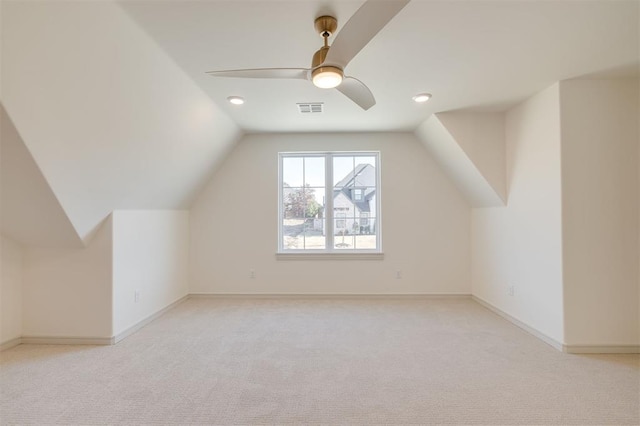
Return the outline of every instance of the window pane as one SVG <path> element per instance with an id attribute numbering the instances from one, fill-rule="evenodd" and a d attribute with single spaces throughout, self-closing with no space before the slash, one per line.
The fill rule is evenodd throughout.
<path id="1" fill-rule="evenodd" d="M 354 236 L 349 234 L 345 232 L 339 232 L 334 238 L 334 248 L 339 249 L 354 249 Z"/>
<path id="2" fill-rule="evenodd" d="M 283 209 L 282 211 L 285 218 L 305 217 L 307 191 L 303 188 L 297 187 L 299 188 L 283 188 Z"/>
<path id="3" fill-rule="evenodd" d="M 376 158 L 373 156 L 356 156 L 354 161 L 355 165 L 362 164 L 368 164 L 374 167 L 375 169 L 376 165 Z"/>
<path id="4" fill-rule="evenodd" d="M 283 248 L 289 250 L 322 250 L 326 248 L 326 238 L 324 234 L 324 220 L 311 218 L 293 218 L 283 220 Z"/>
<path id="5" fill-rule="evenodd" d="M 376 183 L 376 174 L 375 159 L 372 157 L 355 157 L 355 167 L 354 171 L 355 175 L 351 184 L 351 186 L 358 187 L 375 187 Z M 370 164 L 373 162 L 375 164 Z"/>
<path id="6" fill-rule="evenodd" d="M 360 215 L 360 234 L 367 233 L 371 233 L 369 232 L 368 232 L 370 228 L 369 217 L 369 213 L 365 212 L 361 212 Z"/>
<path id="7" fill-rule="evenodd" d="M 283 157 L 282 174 L 282 187 L 302 187 L 304 182 L 303 181 L 303 157 Z"/>
<path id="8" fill-rule="evenodd" d="M 304 188 L 304 198 L 305 208 L 303 216 L 309 218 L 323 218 L 324 205 L 325 191 L 323 186 L 318 188 Z"/>
<path id="9" fill-rule="evenodd" d="M 377 155 L 370 153 L 332 153 L 326 154 L 308 153 L 293 156 L 283 155 L 281 175 L 284 179 L 280 182 L 282 195 L 281 205 L 282 239 L 282 250 L 379 250 L 376 220 L 378 209 L 379 196 L 377 188 Z M 325 166 L 327 159 L 332 162 L 332 175 L 328 176 Z M 332 209 L 326 211 L 327 196 L 331 197 Z M 326 235 L 328 223 L 333 225 L 333 235 Z M 333 183 L 333 188 L 325 188 L 326 178 Z"/>
<path id="10" fill-rule="evenodd" d="M 310 250 L 318 250 L 326 248 L 326 239 L 324 233 L 324 220 L 315 218 L 307 218 L 305 222 L 305 229 L 304 233 L 305 239 L 305 249 Z"/>
<path id="11" fill-rule="evenodd" d="M 290 218 L 288 219 L 284 219 L 282 227 L 283 233 L 283 249 L 304 249 L 304 218 Z"/>
<path id="12" fill-rule="evenodd" d="M 304 186 L 317 187 L 325 187 L 325 157 L 304 157 L 304 177 L 305 179 Z"/>
<path id="13" fill-rule="evenodd" d="M 347 186 L 349 183 L 349 179 L 352 175 L 354 164 L 354 158 L 351 156 L 338 156 L 333 158 L 333 182 L 334 186 L 338 187 Z"/>
<path id="14" fill-rule="evenodd" d="M 377 248 L 377 239 L 375 234 L 371 235 L 355 235 L 355 249 L 373 249 Z"/>
<path id="15" fill-rule="evenodd" d="M 337 212 L 335 214 L 334 235 L 340 235 L 348 232 L 346 230 L 347 228 L 347 216 L 345 213 Z"/>

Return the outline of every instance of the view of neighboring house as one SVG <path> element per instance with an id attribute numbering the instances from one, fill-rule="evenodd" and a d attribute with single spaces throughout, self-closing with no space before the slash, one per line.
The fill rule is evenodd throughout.
<path id="1" fill-rule="evenodd" d="M 333 197 L 333 205 L 335 221 L 334 234 L 369 234 L 375 232 L 376 210 L 376 174 L 375 167 L 370 164 L 358 164 L 355 169 L 334 186 Z"/>

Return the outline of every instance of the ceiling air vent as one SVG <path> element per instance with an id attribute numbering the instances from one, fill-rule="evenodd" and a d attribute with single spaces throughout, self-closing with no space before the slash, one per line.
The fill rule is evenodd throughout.
<path id="1" fill-rule="evenodd" d="M 319 102 L 321 103 L 298 103 L 297 105 L 301 114 L 318 113 L 322 113 L 323 111 L 323 103 Z"/>

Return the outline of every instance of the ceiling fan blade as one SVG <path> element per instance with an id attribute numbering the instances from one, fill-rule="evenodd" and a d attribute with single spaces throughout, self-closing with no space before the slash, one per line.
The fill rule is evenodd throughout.
<path id="1" fill-rule="evenodd" d="M 410 0 L 368 0 L 361 6 L 343 27 L 337 35 L 330 48 L 324 63 L 328 65 L 338 66 L 344 68 L 377 33 L 403 8 L 408 4 Z"/>
<path id="2" fill-rule="evenodd" d="M 257 69 L 246 69 L 232 70 L 210 71 L 205 73 L 215 77 L 251 78 L 280 79 L 301 79 L 308 80 L 310 69 L 300 68 L 261 68 Z"/>
<path id="3" fill-rule="evenodd" d="M 358 105 L 365 110 L 367 110 L 376 104 L 374 96 L 367 86 L 359 80 L 353 77 L 345 77 L 341 84 L 335 88 L 342 93 Z"/>

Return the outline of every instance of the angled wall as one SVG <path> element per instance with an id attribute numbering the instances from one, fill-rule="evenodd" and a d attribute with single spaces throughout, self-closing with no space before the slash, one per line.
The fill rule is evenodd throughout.
<path id="1" fill-rule="evenodd" d="M 553 340 L 557 346 L 564 343 L 562 243 L 561 144 L 560 130 L 559 86 L 555 84 L 508 111 L 505 118 L 506 136 L 507 184 L 509 190 L 507 207 L 475 208 L 472 212 L 472 286 L 474 296 L 490 304 Z M 514 290 L 510 296 L 509 287 Z"/>
<path id="2" fill-rule="evenodd" d="M 38 2 L 9 1 L 2 4 L 2 102 L 26 145 L 80 237 L 87 243 L 95 229 L 115 209 L 160 209 L 187 208 L 220 161 L 240 136 L 239 128 L 211 100 L 131 19 L 116 3 L 111 1 L 83 2 L 74 1 Z"/>

